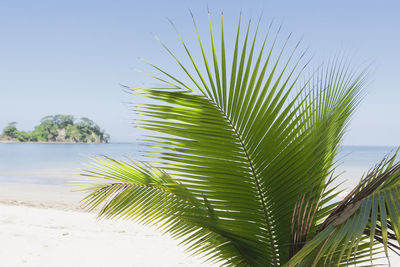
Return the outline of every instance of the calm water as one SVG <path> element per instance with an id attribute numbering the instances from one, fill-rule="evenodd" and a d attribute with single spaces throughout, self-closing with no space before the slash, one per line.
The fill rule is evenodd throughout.
<path id="1" fill-rule="evenodd" d="M 7 144 L 0 143 L 0 182 L 25 183 L 56 185 L 65 185 L 69 182 L 75 180 L 83 179 L 77 175 L 85 165 L 90 162 L 90 158 L 96 156 L 105 155 L 120 159 L 127 157 L 138 159 L 142 159 L 139 146 L 133 143 L 125 144 L 116 143 L 114 144 L 94 144 L 92 145 L 82 144 Z M 340 178 L 346 187 L 354 186 L 365 171 L 372 167 L 382 159 L 387 154 L 394 151 L 396 147 L 369 147 L 343 146 L 338 156 L 338 162 L 341 163 L 337 169 L 337 173 L 345 171 Z"/>
<path id="2" fill-rule="evenodd" d="M 126 157 L 135 158 L 140 158 L 139 147 L 135 144 L 42 144 L 22 143 L 8 144 L 0 143 L 0 182 L 26 183 L 54 185 L 65 185 L 71 181 L 83 179 L 78 175 L 85 166 L 90 162 L 90 158 L 98 156 L 105 155 L 119 159 Z"/>

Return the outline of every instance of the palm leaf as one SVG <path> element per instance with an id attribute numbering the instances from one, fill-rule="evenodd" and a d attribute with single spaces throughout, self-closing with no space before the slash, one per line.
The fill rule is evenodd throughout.
<path id="1" fill-rule="evenodd" d="M 398 182 L 400 175 L 400 163 L 395 164 L 395 155 L 390 160 L 384 161 L 369 172 L 356 188 L 353 189 L 330 214 L 319 227 L 319 230 L 315 232 L 316 236 L 307 243 L 290 261 L 288 266 L 295 266 L 300 263 L 313 265 L 317 264 L 321 261 L 325 264 L 337 264 L 349 262 L 351 258 L 364 253 L 364 258 L 368 256 L 372 263 L 372 254 L 366 252 L 373 252 L 373 247 L 379 244 L 383 244 L 384 250 L 387 257 L 389 248 L 394 251 L 399 251 L 400 247 L 393 242 L 399 239 L 399 219 L 400 210 L 398 189 L 400 189 Z M 360 242 L 370 245 L 362 249 L 358 246 Z"/>
<path id="2" fill-rule="evenodd" d="M 99 184 L 87 189 L 92 191 L 82 202 L 84 207 L 89 207 L 93 209 L 100 205 L 104 205 L 99 213 L 99 217 L 110 219 L 116 218 L 123 219 L 133 219 L 146 225 L 152 225 L 163 231 L 170 233 L 173 237 L 182 239 L 181 244 L 192 245 L 187 247 L 199 253 L 207 251 L 206 258 L 213 261 L 230 259 L 226 263 L 231 262 L 239 266 L 246 265 L 241 254 L 246 252 L 247 248 L 243 248 L 231 241 L 239 237 L 226 232 L 215 224 L 216 217 L 206 198 L 198 200 L 183 186 L 175 182 L 169 175 L 162 171 L 146 164 L 142 165 L 131 161 L 125 162 L 117 161 L 107 158 L 94 160 L 91 170 L 86 171 L 85 176 L 112 180 L 111 183 Z"/>
<path id="3" fill-rule="evenodd" d="M 259 49 L 256 45 L 257 36 L 261 34 L 258 24 L 252 36 L 250 22 L 243 33 L 239 19 L 233 51 L 231 68 L 227 66 L 225 34 L 221 15 L 221 54 L 219 55 L 210 16 L 209 17 L 211 51 L 208 55 L 194 19 L 194 26 L 201 53 L 200 65 L 173 24 L 192 66 L 193 72 L 163 43 L 162 45 L 182 70 L 184 77 L 176 77 L 150 63 L 161 76 L 151 75 L 164 86 L 149 88 L 128 87 L 132 94 L 151 100 L 144 103 L 134 103 L 135 110 L 139 115 L 136 127 L 146 130 L 146 163 L 124 162 L 108 159 L 100 160 L 85 175 L 113 181 L 94 186 L 84 203 L 90 209 L 103 205 L 99 217 L 132 219 L 147 224 L 154 225 L 180 239 L 191 253 L 203 255 L 207 259 L 231 266 L 276 266 L 284 264 L 312 264 L 321 260 L 343 263 L 352 257 L 353 262 L 364 262 L 377 252 L 377 242 L 396 249 L 387 239 L 398 238 L 400 231 L 396 220 L 398 203 L 394 196 L 397 178 L 395 173 L 378 172 L 340 204 L 331 203 L 337 192 L 329 187 L 335 165 L 334 158 L 352 113 L 360 101 L 365 72 L 356 72 L 338 59 L 319 69 L 302 83 L 303 72 L 308 63 L 303 61 L 306 54 L 298 53 L 299 43 L 286 55 L 290 42 L 290 35 L 279 49 L 277 42 L 279 28 L 273 40 L 269 40 L 271 25 Z M 366 241 L 367 232 L 373 237 L 371 242 Z M 380 183 L 383 173 L 386 178 Z"/>

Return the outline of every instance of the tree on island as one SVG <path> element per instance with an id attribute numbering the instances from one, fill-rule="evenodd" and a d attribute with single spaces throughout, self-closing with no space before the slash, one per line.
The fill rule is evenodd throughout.
<path id="1" fill-rule="evenodd" d="M 16 126 L 17 122 L 11 122 L 4 128 L 3 133 L 3 135 L 10 136 L 8 137 L 16 138 L 18 130 L 17 130 Z"/>
<path id="2" fill-rule="evenodd" d="M 7 139 L 12 141 L 27 142 L 57 142 L 80 143 L 107 143 L 110 137 L 110 136 L 103 131 L 98 125 L 91 120 L 85 117 L 77 120 L 71 115 L 64 115 L 56 114 L 58 115 L 42 117 L 40 125 L 34 127 L 34 130 L 30 132 L 26 132 L 17 130 L 15 122 L 9 123 L 4 129 L 1 136 L 1 139 Z"/>
<path id="3" fill-rule="evenodd" d="M 275 42 L 277 35 L 263 39 L 260 44 L 256 44 L 257 29 L 249 35 L 250 22 L 242 32 L 240 21 L 231 57 L 226 57 L 223 21 L 219 32 L 221 39 L 216 49 L 211 21 L 209 43 L 203 44 L 195 26 L 201 53 L 201 62 L 197 62 L 181 38 L 188 60 L 183 62 L 167 48 L 187 79 L 176 77 L 162 69 L 155 67 L 161 74 L 155 78 L 164 85 L 144 88 L 131 87 L 132 94 L 145 97 L 145 102 L 134 106 L 143 119 L 137 121 L 138 127 L 151 131 L 146 137 L 146 146 L 158 148 L 147 152 L 147 161 L 98 159 L 84 175 L 102 179 L 89 188 L 90 193 L 82 202 L 92 210 L 100 206 L 99 217 L 109 219 L 130 219 L 153 226 L 179 239 L 191 253 L 203 255 L 207 260 L 226 266 L 323 266 L 374 265 L 374 260 L 388 254 L 389 249 L 399 254 L 400 228 L 400 165 L 395 155 L 387 158 L 367 172 L 359 184 L 341 200 L 339 193 L 346 193 L 331 183 L 335 178 L 336 156 L 345 131 L 353 113 L 360 101 L 366 72 L 356 71 L 337 58 L 303 78 L 303 74 L 307 61 L 303 61 L 303 55 L 295 53 L 297 47 L 288 52 L 286 42 L 281 48 Z M 206 48 L 211 52 L 207 57 Z"/>

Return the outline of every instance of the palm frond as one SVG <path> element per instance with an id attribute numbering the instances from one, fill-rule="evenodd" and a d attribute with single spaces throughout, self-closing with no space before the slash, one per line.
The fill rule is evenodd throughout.
<path id="1" fill-rule="evenodd" d="M 201 54 L 200 65 L 174 25 L 191 66 L 186 66 L 165 44 L 160 42 L 182 71 L 184 77 L 176 77 L 161 68 L 149 63 L 161 76 L 150 75 L 166 86 L 147 88 L 128 87 L 131 93 L 151 101 L 135 104 L 135 110 L 139 115 L 136 127 L 146 129 L 147 163 L 123 162 L 110 159 L 101 160 L 86 175 L 113 181 L 90 188 L 94 191 L 83 201 L 89 209 L 104 204 L 99 216 L 106 218 L 124 218 L 155 225 L 179 239 L 194 253 L 230 266 L 276 266 L 286 264 L 298 264 L 336 261 L 341 265 L 344 261 L 364 262 L 366 255 L 377 253 L 377 242 L 395 249 L 388 239 L 399 237 L 399 228 L 395 220 L 399 212 L 394 194 L 397 189 L 397 170 L 375 171 L 351 195 L 338 205 L 331 202 L 338 194 L 335 188 L 328 188 L 335 166 L 334 159 L 352 113 L 360 101 L 366 72 L 354 72 L 350 66 L 337 59 L 315 71 L 311 77 L 301 82 L 307 63 L 305 53 L 299 53 L 300 43 L 290 49 L 290 35 L 281 46 L 277 43 L 280 28 L 270 41 L 271 25 L 262 40 L 261 48 L 256 45 L 262 27 L 257 26 L 253 34 L 250 21 L 244 31 L 240 17 L 236 32 L 231 65 L 227 65 L 227 53 L 223 20 L 221 15 L 221 40 L 219 45 L 209 15 L 210 43 L 209 54 L 193 17 L 195 32 Z M 365 236 L 372 236 L 372 242 L 366 242 Z"/>
<path id="2" fill-rule="evenodd" d="M 82 202 L 83 206 L 92 210 L 101 205 L 103 206 L 98 215 L 100 218 L 113 219 L 132 219 L 144 224 L 156 226 L 159 230 L 169 233 L 172 237 L 181 239 L 181 244 L 185 245 L 187 249 L 196 253 L 202 253 L 207 260 L 214 261 L 220 261 L 224 264 L 232 264 L 245 267 L 248 263 L 242 254 L 248 255 L 250 246 L 240 247 L 246 241 L 236 242 L 233 241 L 242 238 L 234 233 L 229 233 L 215 223 L 218 219 L 205 196 L 201 199 L 191 195 L 185 187 L 175 181 L 165 172 L 146 164 L 141 165 L 132 161 L 123 162 L 107 158 L 102 159 L 95 159 L 91 169 L 86 171 L 83 175 L 96 178 L 112 180 L 86 189 L 92 191 Z"/>
<path id="3" fill-rule="evenodd" d="M 353 258 L 363 254 L 363 258 L 369 256 L 369 260 L 372 262 L 374 258 L 372 253 L 375 246 L 381 244 L 383 245 L 386 256 L 388 256 L 388 248 L 397 253 L 400 251 L 400 247 L 394 243 L 399 239 L 399 231 L 400 223 L 398 219 L 400 212 L 399 197 L 400 163 L 395 163 L 395 155 L 389 160 L 385 160 L 370 171 L 366 176 L 341 202 L 319 226 L 319 230 L 315 232 L 316 236 L 307 243 L 290 261 L 288 266 L 295 266 L 299 263 L 313 265 L 322 264 L 337 264 L 351 262 Z M 363 248 L 359 247 L 359 243 L 364 244 Z"/>

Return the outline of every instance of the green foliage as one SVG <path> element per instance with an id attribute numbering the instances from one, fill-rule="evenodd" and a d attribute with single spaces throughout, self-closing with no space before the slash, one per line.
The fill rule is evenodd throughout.
<path id="1" fill-rule="evenodd" d="M 72 115 L 59 115 L 47 116 L 41 119 L 40 125 L 36 126 L 32 132 L 26 132 L 18 131 L 15 125 L 17 123 L 10 123 L 3 131 L 2 136 L 16 139 L 21 142 L 46 142 L 50 141 L 54 142 L 61 141 L 68 141 L 85 143 L 89 141 L 94 142 L 99 139 L 102 142 L 108 142 L 110 137 L 96 124 L 91 120 L 87 118 L 82 118 L 77 121 Z"/>
<path id="2" fill-rule="evenodd" d="M 15 126 L 13 125 L 9 125 L 5 127 L 3 131 L 2 135 L 7 136 L 12 138 L 16 138 L 18 132 Z"/>
<path id="3" fill-rule="evenodd" d="M 15 138 L 19 140 L 21 142 L 25 142 L 30 140 L 30 136 L 29 133 L 21 131 L 17 131 Z"/>
<path id="4" fill-rule="evenodd" d="M 102 179 L 87 190 L 91 191 L 82 203 L 91 210 L 102 205 L 99 217 L 131 219 L 154 226 L 178 239 L 194 254 L 201 254 L 208 260 L 229 266 L 338 266 L 372 261 L 388 248 L 400 251 L 393 241 L 400 240 L 400 202 L 399 196 L 400 164 L 395 162 L 395 157 L 374 168 L 342 202 L 335 202 L 340 190 L 331 186 L 337 151 L 350 118 L 359 102 L 365 78 L 364 71 L 356 73 L 339 58 L 318 69 L 311 77 L 304 75 L 303 55 L 296 56 L 297 47 L 286 55 L 287 43 L 277 49 L 277 35 L 270 40 L 270 29 L 261 44 L 257 46 L 258 25 L 253 37 L 250 33 L 250 22 L 243 35 L 240 19 L 232 55 L 227 59 L 222 19 L 220 47 L 216 47 L 212 25 L 210 20 L 210 46 L 204 46 L 195 24 L 195 29 L 201 52 L 201 61 L 197 62 L 179 35 L 191 66 L 186 66 L 163 44 L 186 76 L 186 81 L 150 64 L 164 77 L 153 76 L 164 85 L 150 88 L 130 87 L 132 94 L 146 98 L 145 103 L 134 103 L 139 116 L 137 127 L 147 130 L 144 140 L 151 149 L 146 150 L 147 161 L 139 163 L 132 160 L 118 161 L 109 158 L 97 159 L 83 175 Z M 205 47 L 210 47 L 210 55 L 206 54 Z"/>

